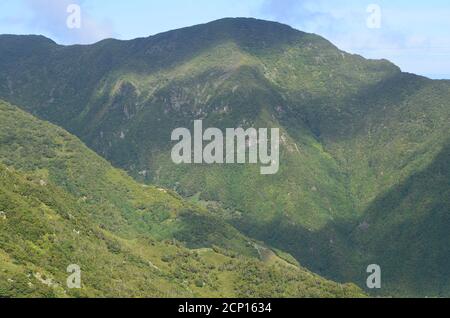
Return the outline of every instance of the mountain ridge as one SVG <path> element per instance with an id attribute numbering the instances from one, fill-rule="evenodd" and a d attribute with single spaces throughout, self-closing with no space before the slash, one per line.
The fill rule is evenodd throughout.
<path id="1" fill-rule="evenodd" d="M 185 201 L 170 191 L 135 183 L 124 173 L 113 168 L 63 129 L 40 120 L 0 100 L 0 265 L 0 296 L 5 297 L 222 297 L 267 297 L 277 295 L 285 297 L 326 297 L 365 296 L 354 285 L 339 285 L 326 280 L 278 256 L 262 245 L 258 247 L 272 256 L 264 261 L 256 250 L 258 243 L 247 238 L 212 216 L 199 206 Z M 81 270 L 82 289 L 71 289 L 66 285 L 67 267 L 71 264 L 77 264 Z"/>
<path id="2" fill-rule="evenodd" d="M 436 81 L 403 72 L 387 60 L 369 60 L 339 50 L 325 39 L 277 24 L 250 19 L 226 19 L 131 41 L 105 41 L 92 45 L 59 48 L 42 61 L 31 52 L 18 66 L 10 50 L 21 52 L 22 48 L 9 48 L 0 40 L 0 66 L 6 71 L 0 74 L 0 97 L 38 116 L 61 126 L 77 136 L 96 152 L 140 181 L 169 188 L 188 198 L 196 197 L 215 209 L 217 215 L 247 235 L 291 254 L 302 264 L 320 274 L 338 281 L 353 281 L 364 287 L 365 261 L 370 253 L 372 262 L 384 255 L 365 243 L 357 246 L 351 233 L 361 223 L 373 204 L 391 191 L 402 191 L 400 185 L 417 172 L 425 169 L 448 144 L 450 81 Z M 170 132 L 177 127 L 192 127 L 192 122 L 200 118 L 210 127 L 281 127 L 281 165 L 279 175 L 263 178 L 251 166 L 174 166 L 170 159 Z M 450 289 L 423 287 L 427 277 L 415 278 L 412 270 L 403 278 L 409 282 L 406 294 L 443 295 Z M 398 292 L 398 282 L 386 283 L 385 295 Z M 438 263 L 446 257 L 440 252 L 433 256 Z M 379 208 L 398 213 L 391 204 Z M 399 269 L 391 268 L 388 277 L 394 277 Z M 409 242 L 401 241 L 394 245 L 400 249 Z M 433 213 L 425 208 L 421 213 Z"/>

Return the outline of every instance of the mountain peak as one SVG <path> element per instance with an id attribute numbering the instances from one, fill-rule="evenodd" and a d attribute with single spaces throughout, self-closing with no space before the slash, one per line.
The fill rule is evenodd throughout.
<path id="1" fill-rule="evenodd" d="M 276 31 L 279 32 L 300 33 L 304 33 L 297 30 L 288 25 L 277 22 L 253 18 L 241 17 L 227 17 L 205 23 L 194 25 L 161 33 L 159 34 L 164 34 L 174 32 L 190 30 L 194 29 L 196 30 L 201 29 L 205 29 L 211 31 L 229 31 L 233 32 L 237 31 L 268 32 L 268 31 L 272 32 Z"/>
<path id="2" fill-rule="evenodd" d="M 245 46 L 265 45 L 277 45 L 283 42 L 292 42 L 301 38 L 307 34 L 297 30 L 287 25 L 276 22 L 269 21 L 252 18 L 240 18 L 224 18 L 203 24 L 186 27 L 157 34 L 144 39 L 136 39 L 141 41 L 146 40 L 162 41 L 166 40 L 171 41 L 175 40 L 180 41 L 184 39 L 189 40 L 189 45 L 195 44 L 192 42 L 199 42 L 204 43 L 231 40 Z"/>
<path id="3" fill-rule="evenodd" d="M 254 28 L 258 27 L 262 29 L 276 29 L 279 31 L 286 31 L 291 32 L 293 31 L 298 32 L 302 32 L 297 30 L 296 30 L 289 25 L 273 21 L 266 20 L 253 18 L 243 17 L 228 17 L 212 21 L 202 25 L 219 26 L 225 26 L 239 28 L 241 27 Z"/>

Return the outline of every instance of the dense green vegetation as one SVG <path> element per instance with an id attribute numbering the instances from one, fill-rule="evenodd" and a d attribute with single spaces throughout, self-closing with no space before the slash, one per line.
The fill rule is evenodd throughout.
<path id="1" fill-rule="evenodd" d="M 364 295 L 355 285 L 340 285 L 323 279 L 298 266 L 289 263 L 258 243 L 245 237 L 236 230 L 198 205 L 183 200 L 177 195 L 166 190 L 136 183 L 123 172 L 117 170 L 86 147 L 77 139 L 62 129 L 38 119 L 0 100 L 0 297 L 214 297 L 244 296 L 249 297 L 356 297 Z M 82 289 L 67 289 L 66 280 L 69 275 L 66 270 L 71 263 L 79 265 L 82 271 Z M 256 245 L 271 257 L 261 257 Z"/>
<path id="2" fill-rule="evenodd" d="M 381 264 L 385 272 L 381 295 L 424 296 L 450 296 L 450 286 L 447 270 L 449 237 L 445 232 L 450 210 L 448 203 L 449 177 L 445 156 L 450 134 L 450 81 L 434 81 L 404 72 L 386 60 L 370 60 L 343 52 L 324 39 L 280 24 L 252 19 L 224 19 L 211 23 L 130 41 L 106 40 L 90 46 L 62 46 L 42 37 L 0 36 L 0 97 L 75 134 L 93 150 L 140 181 L 150 185 L 145 189 L 104 162 L 93 164 L 93 153 L 79 155 L 79 150 L 59 148 L 56 156 L 43 146 L 35 156 L 26 157 L 17 146 L 2 146 L 4 164 L 35 171 L 85 202 L 105 229 L 132 239 L 137 233 L 161 239 L 176 238 L 194 249 L 216 245 L 250 257 L 255 256 L 255 250 L 246 243 L 250 237 L 291 255 L 302 265 L 328 278 L 343 282 L 352 281 L 364 288 L 367 264 Z M 170 159 L 170 133 L 177 127 L 191 127 L 194 119 L 204 119 L 204 127 L 280 127 L 282 135 L 281 166 L 278 175 L 261 176 L 257 167 L 245 165 L 210 166 L 202 165 L 174 165 Z M 192 199 L 196 203 L 188 204 L 177 195 Z M 165 194 L 153 185 L 171 189 Z M 31 135 L 38 136 L 43 129 L 37 128 Z M 61 144 L 62 136 L 50 138 Z M 33 142 L 28 136 L 21 143 Z"/>
<path id="3" fill-rule="evenodd" d="M 364 226 L 360 226 L 353 231 L 353 240 L 360 249 L 368 251 L 364 256 L 366 262 L 377 262 L 384 268 L 385 280 L 392 282 L 396 293 L 402 296 L 408 296 L 407 291 L 418 286 L 422 291 L 416 293 L 421 296 L 427 296 L 429 290 L 434 289 L 441 296 L 449 295 L 449 275 L 450 247 L 448 243 L 450 238 L 449 226 L 450 222 L 450 166 L 447 162 L 450 157 L 450 147 L 446 146 L 426 168 L 414 174 L 382 196 L 373 202 L 364 215 Z"/>

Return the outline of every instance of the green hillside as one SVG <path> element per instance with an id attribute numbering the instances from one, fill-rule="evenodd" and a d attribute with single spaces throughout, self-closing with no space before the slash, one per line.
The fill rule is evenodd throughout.
<path id="1" fill-rule="evenodd" d="M 436 290 L 436 295 L 444 297 L 450 293 L 449 274 L 450 249 L 449 245 L 450 235 L 449 229 L 450 223 L 450 173 L 448 161 L 450 153 L 450 147 L 446 146 L 426 168 L 414 174 L 372 203 L 365 213 L 363 222 L 354 231 L 352 235 L 355 243 L 360 249 L 366 252 L 364 262 L 377 263 L 384 268 L 385 278 L 396 293 L 402 296 L 408 296 L 407 291 L 419 287 L 417 294 L 421 296 L 428 296 L 430 290 Z"/>
<path id="2" fill-rule="evenodd" d="M 355 285 L 341 285 L 325 280 L 294 264 L 290 263 L 259 243 L 246 238 L 229 225 L 209 214 L 207 210 L 181 199 L 178 195 L 162 189 L 138 184 L 121 171 L 117 170 L 86 147 L 77 139 L 60 128 L 39 120 L 5 103 L 0 101 L 0 265 L 0 297 L 190 297 L 224 297 L 228 296 L 257 297 L 357 297 L 363 295 Z M 80 265 L 82 272 L 83 289 L 70 289 L 66 288 L 67 268 L 71 264 Z"/>
<path id="3" fill-rule="evenodd" d="M 223 19 L 210 23 L 129 41 L 106 40 L 89 46 L 61 46 L 45 38 L 32 36 L 0 36 L 0 97 L 41 118 L 61 126 L 77 136 L 98 154 L 139 181 L 169 189 L 179 203 L 178 194 L 205 207 L 205 218 L 216 224 L 207 235 L 207 241 L 249 256 L 256 252 L 245 245 L 240 233 L 292 255 L 305 267 L 326 277 L 341 282 L 351 281 L 365 288 L 366 266 L 375 262 L 387 268 L 382 295 L 403 295 L 450 296 L 450 287 L 445 270 L 448 264 L 448 236 L 422 230 L 444 226 L 450 211 L 442 195 L 448 193 L 448 183 L 438 181 L 431 168 L 449 146 L 450 82 L 433 80 L 405 73 L 387 60 L 369 60 L 341 51 L 325 39 L 276 23 L 252 19 Z M 191 128 L 196 119 L 203 119 L 205 127 L 279 127 L 281 131 L 281 164 L 279 173 L 271 176 L 260 176 L 258 167 L 246 165 L 174 165 L 170 158 L 170 133 L 177 127 Z M 205 243 L 204 228 L 197 231 L 199 222 L 196 213 L 163 227 L 144 221 L 131 212 L 135 208 L 114 191 L 121 183 L 111 186 L 110 179 L 92 187 L 79 186 L 80 180 L 66 181 L 64 176 L 56 180 L 67 190 L 89 198 L 89 194 L 101 191 L 109 198 L 99 215 L 109 214 L 109 202 L 115 202 L 117 220 L 100 217 L 107 229 L 129 235 L 131 228 L 163 238 L 177 238 L 197 248 Z M 412 195 L 406 190 L 420 173 L 434 185 Z M 399 215 L 405 215 L 403 234 L 396 237 L 394 244 L 390 241 Z M 96 181 L 98 169 L 88 159 L 79 171 L 90 170 Z M 420 247 L 418 257 L 410 246 Z M 176 216 L 183 207 L 172 207 Z M 391 246 L 387 252 L 380 251 L 381 246 Z M 124 224 L 120 214 L 127 210 Z M 429 264 L 438 264 L 436 270 L 431 270 Z M 104 200 L 99 195 L 93 205 Z M 370 229 L 362 235 L 357 229 Z M 406 261 L 406 267 L 396 266 Z M 221 238 L 237 237 L 230 241 Z"/>

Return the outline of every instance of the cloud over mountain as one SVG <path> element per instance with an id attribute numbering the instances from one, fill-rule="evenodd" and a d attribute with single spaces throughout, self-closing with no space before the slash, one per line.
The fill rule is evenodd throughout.
<path id="1" fill-rule="evenodd" d="M 52 37 L 59 42 L 66 43 L 92 43 L 102 39 L 114 36 L 113 27 L 111 21 L 99 21 L 95 19 L 89 14 L 89 10 L 85 0 L 25 0 L 26 5 L 30 10 L 33 16 L 27 22 L 30 26 Z M 67 20 L 70 15 L 69 6 L 74 4 L 80 6 L 81 22 L 80 28 L 69 28 L 67 25 Z"/>

